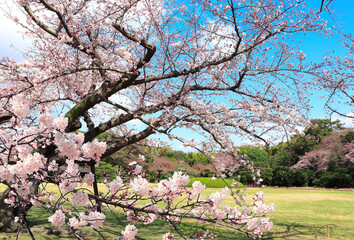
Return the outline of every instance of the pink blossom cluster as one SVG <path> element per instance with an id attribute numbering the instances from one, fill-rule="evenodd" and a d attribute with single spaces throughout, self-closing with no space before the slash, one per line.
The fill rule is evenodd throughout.
<path id="1" fill-rule="evenodd" d="M 0 179 L 1 181 L 12 182 L 13 180 L 13 176 L 14 176 L 13 174 L 6 165 L 4 166 L 0 166 Z"/>
<path id="2" fill-rule="evenodd" d="M 84 134 L 80 133 L 63 133 L 59 131 L 55 131 L 55 139 L 54 141 L 58 147 L 61 154 L 67 157 L 72 160 L 80 160 L 87 161 L 92 159 L 98 161 L 102 155 L 106 150 L 107 147 L 105 142 L 101 142 L 96 139 L 91 142 L 84 143 Z M 59 124 L 57 128 L 65 129 L 67 121 L 67 118 L 60 118 L 57 124 Z"/>
<path id="3" fill-rule="evenodd" d="M 38 115 L 37 116 L 38 121 L 44 130 L 44 128 L 51 129 L 53 128 L 53 119 L 52 115 L 48 112 L 43 113 Z"/>
<path id="4" fill-rule="evenodd" d="M 98 228 L 103 226 L 103 223 L 106 217 L 104 214 L 96 211 L 90 211 L 88 217 L 87 216 L 87 221 L 91 226 L 93 228 Z"/>
<path id="5" fill-rule="evenodd" d="M 31 204 L 33 204 L 35 206 L 41 205 L 42 203 L 36 199 L 32 198 L 30 200 Z"/>
<path id="6" fill-rule="evenodd" d="M 169 198 L 173 199 L 178 196 L 182 194 L 184 189 L 181 187 L 183 187 L 189 183 L 189 177 L 181 172 L 174 172 L 173 176 L 171 177 L 167 180 L 161 180 L 158 184 L 157 192 L 164 198 Z"/>
<path id="7" fill-rule="evenodd" d="M 24 145 L 18 145 L 16 148 L 16 149 L 18 153 L 18 155 L 20 159 L 24 159 L 28 157 L 27 156 L 31 153 L 32 150 L 33 152 L 33 147 L 31 145 L 27 144 L 22 144 Z"/>
<path id="8" fill-rule="evenodd" d="M 74 229 L 78 229 L 78 228 L 80 225 L 80 221 L 75 217 L 71 218 L 70 217 L 68 225 L 72 228 Z"/>
<path id="9" fill-rule="evenodd" d="M 136 177 L 130 182 L 130 186 L 133 192 L 138 195 L 140 196 L 149 195 L 149 183 L 146 178 L 144 178 L 140 175 Z"/>
<path id="10" fill-rule="evenodd" d="M 12 191 L 10 191 L 8 197 L 5 199 L 4 200 L 5 203 L 12 207 L 15 206 L 16 196 L 15 198 L 15 193 Z"/>
<path id="11" fill-rule="evenodd" d="M 218 208 L 224 200 L 229 193 L 231 191 L 226 187 L 221 191 L 223 192 L 215 192 L 208 196 L 208 200 L 212 203 L 211 205 L 211 209 L 214 210 Z"/>
<path id="12" fill-rule="evenodd" d="M 164 235 L 163 236 L 162 240 L 172 240 L 174 237 L 175 236 L 171 233 L 167 233 Z"/>
<path id="13" fill-rule="evenodd" d="M 76 191 L 76 192 L 72 194 L 71 200 L 74 205 L 79 206 L 88 206 L 90 203 L 87 193 L 85 193 L 81 191 Z"/>
<path id="14" fill-rule="evenodd" d="M 91 187 L 93 185 L 94 181 L 94 177 L 95 177 L 93 173 L 91 172 L 90 172 L 86 174 L 83 181 L 85 183 L 89 186 Z"/>
<path id="15" fill-rule="evenodd" d="M 270 218 L 252 218 L 248 220 L 247 221 L 248 230 L 252 231 L 255 236 L 259 238 L 262 236 L 264 229 L 270 230 L 272 228 L 273 224 L 269 219 Z"/>
<path id="16" fill-rule="evenodd" d="M 131 240 L 135 239 L 135 235 L 136 235 L 138 231 L 136 227 L 133 225 L 127 225 L 125 228 L 125 230 L 121 232 L 123 236 L 123 239 L 121 240 Z"/>
<path id="17" fill-rule="evenodd" d="M 78 185 L 79 184 L 75 181 L 71 181 L 71 179 L 65 179 L 61 181 L 59 185 L 60 190 L 65 194 L 75 189 Z"/>
<path id="18" fill-rule="evenodd" d="M 131 162 L 128 165 L 130 169 L 130 174 L 134 175 L 138 175 L 142 173 L 142 166 L 140 165 L 135 161 Z"/>
<path id="19" fill-rule="evenodd" d="M 140 154 L 138 156 L 139 160 L 144 161 L 146 160 L 144 159 L 146 159 L 144 155 Z"/>
<path id="20" fill-rule="evenodd" d="M 28 180 L 23 180 L 25 181 L 13 183 L 11 186 L 12 188 L 16 190 L 16 194 L 17 198 L 16 200 L 22 200 L 29 201 L 31 196 L 30 195 L 31 191 L 30 189 L 33 184 L 34 183 Z M 14 195 L 15 197 L 15 194 Z"/>
<path id="21" fill-rule="evenodd" d="M 68 118 L 64 117 L 65 116 L 60 116 L 54 120 L 53 123 L 54 128 L 60 130 L 58 131 L 64 132 L 68 124 Z"/>
<path id="22" fill-rule="evenodd" d="M 154 220 L 158 218 L 158 215 L 156 214 L 154 214 L 159 212 L 159 209 L 156 204 L 147 204 L 146 209 L 148 212 L 149 210 L 148 217 L 149 218 L 145 218 L 144 223 L 145 224 L 151 224 Z M 152 212 L 154 213 L 150 213 L 151 212 Z"/>
<path id="23" fill-rule="evenodd" d="M 122 186 L 123 184 L 123 180 L 118 176 L 117 175 L 116 179 L 109 183 L 106 183 L 106 185 L 109 189 L 112 194 L 115 195 Z"/>
<path id="24" fill-rule="evenodd" d="M 76 134 L 72 133 L 68 133 L 64 134 L 60 132 L 56 131 L 55 134 L 55 142 L 61 154 L 68 157 L 69 159 L 74 160 L 78 158 L 80 154 L 80 148 L 84 140 L 84 135 L 81 133 Z"/>
<path id="25" fill-rule="evenodd" d="M 224 211 L 224 209 L 218 209 L 220 208 L 216 209 L 213 213 L 213 217 L 215 220 L 216 218 L 218 222 L 221 222 L 225 217 L 227 213 L 227 212 Z"/>
<path id="26" fill-rule="evenodd" d="M 158 213 L 160 210 L 157 206 L 156 204 L 147 204 L 144 208 L 148 214 L 147 215 L 143 213 L 139 213 L 131 211 L 127 211 L 127 220 L 133 222 L 142 222 L 145 224 L 143 225 L 150 224 L 159 217 L 158 214 Z M 136 205 L 134 204 L 133 204 L 134 206 Z"/>
<path id="27" fill-rule="evenodd" d="M 101 142 L 96 139 L 94 141 L 87 143 L 83 144 L 82 147 L 83 154 L 84 158 L 93 159 L 97 161 L 99 160 L 102 155 L 106 150 L 106 144 L 103 142 Z"/>
<path id="28" fill-rule="evenodd" d="M 23 95 L 19 94 L 12 97 L 11 102 L 14 114 L 20 118 L 22 118 L 28 116 L 30 113 L 30 108 L 29 110 L 30 102 L 30 101 L 26 99 Z"/>
<path id="29" fill-rule="evenodd" d="M 49 110 L 36 116 L 40 125 L 41 129 L 47 129 L 52 131 L 52 130 L 56 129 L 60 131 L 60 132 L 64 132 L 68 124 L 68 120 L 66 117 L 62 116 L 60 116 L 55 119 L 53 117 Z"/>
<path id="30" fill-rule="evenodd" d="M 199 181 L 194 181 L 192 185 L 192 189 L 190 195 L 190 199 L 193 199 L 206 189 L 206 186 L 204 185 Z"/>
<path id="31" fill-rule="evenodd" d="M 211 231 L 207 229 L 208 230 L 202 231 L 200 230 L 195 232 L 193 236 L 194 237 L 196 238 L 194 239 L 200 240 L 204 240 L 210 237 L 212 239 L 214 239 L 218 236 Z"/>
<path id="32" fill-rule="evenodd" d="M 59 178 L 60 184 L 59 182 L 59 187 L 64 194 L 69 192 L 75 189 L 80 181 L 79 165 L 72 160 L 68 159 L 66 162 L 67 165 L 65 170 L 62 174 L 58 176 Z"/>
<path id="33" fill-rule="evenodd" d="M 102 226 L 104 221 L 106 217 L 105 215 L 99 212 L 95 211 L 91 211 L 90 210 L 89 215 L 85 215 L 83 212 L 79 213 L 79 218 L 77 219 L 76 217 L 70 218 L 68 223 L 70 227 L 76 229 L 80 226 L 84 226 L 88 224 L 89 224 L 94 228 L 98 228 Z M 62 210 L 56 210 L 56 212 L 50 217 L 47 219 L 55 226 L 60 227 L 64 225 L 65 221 L 65 215 Z"/>
<path id="34" fill-rule="evenodd" d="M 14 165 L 10 166 L 9 169 L 12 174 L 15 174 L 24 178 L 27 174 L 31 174 L 37 171 L 41 168 L 44 168 L 44 164 L 46 161 L 46 160 L 42 155 L 38 153 L 34 153 L 33 155 L 27 155 L 26 159 L 22 160 L 24 161 L 19 161 Z"/>
<path id="35" fill-rule="evenodd" d="M 63 226 L 65 222 L 65 214 L 61 211 L 63 210 L 56 210 L 54 214 L 50 217 L 48 218 L 49 222 L 51 222 L 54 226 L 59 227 Z"/>
<path id="36" fill-rule="evenodd" d="M 263 192 L 258 192 L 254 194 L 257 195 L 253 198 L 254 200 L 253 210 L 252 210 L 255 214 L 259 215 L 263 215 L 267 213 L 273 213 L 274 211 L 274 204 L 268 205 L 266 205 L 263 201 Z"/>
<path id="37" fill-rule="evenodd" d="M 69 221 L 68 225 L 74 229 L 78 229 L 79 226 L 86 226 L 88 223 L 88 216 L 87 216 L 82 212 L 81 212 L 78 214 L 79 218 L 74 217 L 69 219 Z"/>

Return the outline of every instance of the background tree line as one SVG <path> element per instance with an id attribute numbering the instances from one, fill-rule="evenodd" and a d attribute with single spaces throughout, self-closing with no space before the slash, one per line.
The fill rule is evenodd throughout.
<path id="1" fill-rule="evenodd" d="M 286 142 L 281 142 L 274 146 L 267 148 L 263 146 L 251 145 L 243 146 L 239 147 L 239 155 L 243 155 L 244 159 L 250 161 L 256 169 L 260 169 L 264 185 L 289 187 L 292 186 L 314 186 L 332 188 L 354 187 L 354 171 L 353 160 L 346 157 L 350 150 L 347 146 L 354 141 L 354 129 L 345 129 L 339 121 L 333 121 L 326 119 L 316 119 L 312 121 L 311 126 L 305 129 L 302 134 L 292 136 L 290 140 Z M 174 150 L 170 147 L 153 148 L 145 146 L 140 148 L 127 148 L 102 161 L 97 170 L 99 176 L 99 180 L 102 181 L 106 178 L 111 179 L 115 178 L 116 174 L 126 170 L 128 161 L 135 160 L 142 164 L 150 176 L 150 181 L 154 182 L 172 175 L 174 171 L 181 171 L 195 177 L 212 177 L 217 175 L 211 164 L 211 160 L 201 153 L 195 152 L 184 152 L 180 150 Z M 239 180 L 244 184 L 249 185 L 253 184 L 252 174 L 245 166 L 241 165 L 237 171 L 230 173 L 226 173 L 226 176 Z M 101 140 L 108 135 L 101 135 Z"/>

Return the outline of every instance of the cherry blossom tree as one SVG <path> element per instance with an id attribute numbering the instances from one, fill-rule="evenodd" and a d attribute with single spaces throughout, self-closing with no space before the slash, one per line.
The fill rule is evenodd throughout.
<path id="1" fill-rule="evenodd" d="M 331 113 L 335 113 L 341 116 L 353 119 L 353 112 L 347 113 L 340 110 L 340 105 L 354 106 L 353 87 L 353 81 L 354 61 L 352 56 L 354 49 L 354 39 L 351 34 L 343 34 L 342 32 L 343 38 L 342 44 L 347 51 L 347 56 L 343 57 L 335 56 L 328 56 L 323 58 L 331 68 L 322 70 L 322 74 L 320 74 L 318 79 L 321 83 L 325 89 L 330 90 L 325 105 Z M 338 105 L 338 99 L 341 102 Z"/>
<path id="2" fill-rule="evenodd" d="M 353 163 L 353 154 L 354 150 L 353 145 L 353 141 L 348 137 L 347 142 L 344 137 L 350 133 L 352 129 L 343 129 L 339 130 L 338 130 L 331 133 L 332 134 L 323 138 L 319 145 L 314 149 L 308 152 L 301 156 L 298 162 L 290 168 L 297 169 L 309 169 L 318 171 L 319 170 L 328 170 L 330 167 L 330 162 L 335 163 L 338 167 L 347 165 L 352 167 Z M 319 137 L 323 134 L 318 134 Z M 312 129 L 312 133 L 314 132 Z M 327 120 L 323 121 L 326 122 Z"/>
<path id="3" fill-rule="evenodd" d="M 297 169 L 303 169 L 322 170 L 327 170 L 327 167 L 330 159 L 331 153 L 327 150 L 312 150 L 314 151 L 307 152 L 304 156 L 300 157 L 300 160 L 293 166 L 290 168 Z"/>
<path id="4" fill-rule="evenodd" d="M 189 181 L 189 177 L 177 171 L 171 178 L 160 181 L 157 186 L 151 186 L 139 165 L 131 163 L 130 177 L 124 182 L 121 177 L 107 184 L 110 193 L 100 196 L 94 170 L 99 160 L 109 156 L 125 147 L 135 145 L 158 132 L 207 154 L 216 150 L 229 153 L 236 159 L 235 164 L 243 163 L 236 156 L 232 136 L 248 135 L 266 143 L 264 135 L 274 131 L 293 133 L 298 125 L 307 124 L 306 114 L 309 110 L 307 89 L 322 87 L 327 74 L 322 70 L 331 66 L 327 61 L 308 64 L 304 53 L 293 43 L 294 35 L 309 32 L 328 35 L 329 30 L 319 14 L 327 8 L 323 3 L 320 10 L 308 8 L 305 1 L 285 0 L 281 1 L 261 0 L 174 1 L 150 0 L 17 0 L 17 4 L 27 16 L 27 21 L 21 21 L 15 16 L 11 17 L 26 30 L 25 35 L 33 40 L 33 46 L 25 53 L 26 61 L 19 62 L 5 56 L 0 62 L 0 181 L 10 189 L 4 202 L 16 209 L 16 220 L 27 227 L 26 214 L 30 206 L 41 204 L 54 212 L 49 221 L 56 227 L 68 224 L 80 240 L 79 227 L 89 225 L 99 233 L 105 219 L 102 207 L 114 206 L 122 209 L 131 223 L 117 237 L 133 240 L 138 230 L 133 224 L 139 221 L 149 224 L 159 217 L 175 227 L 176 233 L 166 233 L 162 239 L 172 239 L 175 234 L 188 238 L 177 227 L 182 218 L 190 218 L 202 223 L 214 223 L 259 237 L 273 225 L 265 215 L 274 211 L 273 206 L 264 204 L 262 192 L 257 193 L 252 204 L 248 205 L 239 191 L 228 187 L 203 199 L 200 195 L 206 187 L 195 181 L 191 189 L 184 187 Z M 44 182 L 57 185 L 61 193 L 57 196 L 46 192 Z M 180 127 L 201 137 L 193 139 L 175 133 Z M 102 143 L 95 138 L 108 130 L 112 141 Z M 78 165 L 88 165 L 91 170 L 82 180 Z M 228 194 L 235 198 L 235 207 L 221 204 Z M 214 235 L 208 231 L 193 236 L 199 239 Z M 93 192 L 80 186 L 83 182 L 94 188 Z M 148 205 L 140 206 L 139 200 L 149 201 Z M 139 122 L 139 126 L 134 128 L 133 123 Z M 182 197 L 184 202 L 175 202 Z M 64 216 L 70 217 L 67 223 Z"/>

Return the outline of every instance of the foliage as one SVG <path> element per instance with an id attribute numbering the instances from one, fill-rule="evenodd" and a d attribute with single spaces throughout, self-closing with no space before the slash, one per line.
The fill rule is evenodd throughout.
<path id="1" fill-rule="evenodd" d="M 206 169 L 204 170 L 200 173 L 200 177 L 208 177 L 210 178 L 214 176 L 214 178 L 217 174 L 218 173 L 208 170 L 210 169 Z"/>
<path id="2" fill-rule="evenodd" d="M 319 142 L 325 137 L 330 135 L 335 131 L 337 131 L 343 129 L 343 124 L 338 120 L 332 121 L 329 119 L 313 119 L 311 120 L 311 124 L 310 126 L 306 128 L 304 132 L 305 136 L 312 136 L 318 142 Z"/>
<path id="3" fill-rule="evenodd" d="M 268 151 L 270 155 L 270 165 L 274 170 L 278 169 L 282 169 L 281 166 L 286 166 L 295 169 L 307 169 L 315 171 L 324 170 L 334 171 L 338 167 L 346 167 L 354 164 L 350 156 L 350 142 L 346 142 L 351 139 L 351 129 L 343 129 L 341 124 L 337 121 L 332 121 L 328 119 L 314 119 L 309 127 L 304 130 L 304 135 L 297 135 L 293 136 L 292 140 L 287 143 L 280 143 L 276 146 L 270 147 Z M 281 185 L 278 178 L 277 183 Z"/>
<path id="4" fill-rule="evenodd" d="M 348 143 L 354 141 L 354 131 L 350 131 L 345 134 L 346 135 L 341 136 L 341 139 L 343 143 Z"/>
<path id="5" fill-rule="evenodd" d="M 274 173 L 272 181 L 272 186 L 291 186 L 289 178 L 289 168 L 285 167 L 277 167 L 273 169 Z"/>
<path id="6" fill-rule="evenodd" d="M 117 175 L 117 169 L 110 164 L 103 161 L 99 161 L 99 165 L 96 169 L 96 177 L 97 181 L 101 182 L 106 179 L 106 180 L 111 181 L 115 179 Z"/>
<path id="7" fill-rule="evenodd" d="M 289 152 L 287 148 L 282 145 L 278 145 L 271 149 L 274 155 L 269 156 L 270 166 L 273 168 L 280 166 L 285 166 L 290 167 L 295 160 L 294 161 L 295 156 L 290 152 Z"/>
<path id="8" fill-rule="evenodd" d="M 182 161 L 186 162 L 191 166 L 198 163 L 207 164 L 210 162 L 207 157 L 203 154 L 198 152 L 189 152 L 187 153 L 180 150 L 173 150 L 172 148 L 168 147 L 164 147 L 159 150 L 159 152 L 160 156 L 164 156 L 171 160 L 172 161 Z"/>
<path id="9" fill-rule="evenodd" d="M 258 147 L 244 146 L 242 146 L 238 149 L 240 149 L 239 155 L 246 155 L 245 160 L 248 160 L 252 162 L 264 162 L 268 163 L 269 161 L 269 157 L 267 151 L 264 150 Z"/>
<path id="10" fill-rule="evenodd" d="M 354 182 L 352 177 L 353 173 L 348 171 L 348 169 L 343 168 L 339 168 L 332 172 L 328 171 L 322 174 L 321 177 L 314 180 L 314 185 L 329 188 L 341 188 L 352 187 L 354 186 Z"/>
<path id="11" fill-rule="evenodd" d="M 294 186 L 298 187 L 307 186 L 314 186 L 330 188 L 349 188 L 354 186 L 353 175 L 353 167 L 343 168 L 338 168 L 333 171 L 327 171 L 323 170 L 314 172 L 316 171 L 306 169 L 302 169 L 298 170 L 294 169 L 290 169 L 286 167 L 279 167 L 274 169 L 274 173 L 272 183 L 273 186 L 280 186 L 289 187 Z"/>

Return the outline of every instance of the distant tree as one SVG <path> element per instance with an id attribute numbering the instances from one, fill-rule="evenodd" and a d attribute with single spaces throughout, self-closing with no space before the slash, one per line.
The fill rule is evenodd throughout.
<path id="1" fill-rule="evenodd" d="M 352 141 L 350 142 L 345 145 L 346 151 L 346 153 L 343 158 L 344 162 L 347 162 L 349 165 L 354 166 L 354 141 Z"/>
<path id="2" fill-rule="evenodd" d="M 343 129 L 343 124 L 338 120 L 332 121 L 329 119 L 313 119 L 310 126 L 306 128 L 304 132 L 305 136 L 309 136 L 314 138 L 317 142 L 320 142 L 324 137 L 328 136 L 334 132 Z"/>
<path id="3" fill-rule="evenodd" d="M 313 151 L 308 152 L 303 156 L 301 156 L 299 161 L 293 166 L 290 168 L 295 169 L 300 169 L 321 170 L 326 170 L 330 161 L 331 154 L 330 151 L 326 150 L 315 150 Z"/>
<path id="4" fill-rule="evenodd" d="M 264 150 L 259 148 L 253 147 L 246 150 L 245 153 L 247 155 L 245 159 L 250 161 L 253 162 L 262 162 L 267 163 L 269 162 L 269 158 L 268 153 Z"/>
<path id="5" fill-rule="evenodd" d="M 273 169 L 274 168 L 281 166 L 285 166 L 288 167 L 292 166 L 295 161 L 296 163 L 296 156 L 285 147 L 279 147 L 275 154 L 269 157 L 270 161 L 270 165 Z"/>

